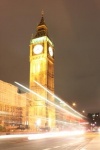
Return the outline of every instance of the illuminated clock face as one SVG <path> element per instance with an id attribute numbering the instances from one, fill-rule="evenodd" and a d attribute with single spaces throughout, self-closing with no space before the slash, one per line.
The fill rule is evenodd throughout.
<path id="1" fill-rule="evenodd" d="M 33 51 L 35 54 L 39 54 L 42 53 L 43 49 L 43 46 L 39 44 L 40 45 L 35 45 L 33 49 Z"/>
<path id="2" fill-rule="evenodd" d="M 49 47 L 49 52 L 50 56 L 53 56 L 53 51 L 52 47 Z"/>

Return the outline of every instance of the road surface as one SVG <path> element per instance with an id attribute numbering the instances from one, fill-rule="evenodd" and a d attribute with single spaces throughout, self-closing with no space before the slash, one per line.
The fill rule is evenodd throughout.
<path id="1" fill-rule="evenodd" d="M 54 137 L 41 139 L 33 140 L 28 140 L 28 138 L 27 137 L 17 138 L 11 138 L 0 139 L 0 150 L 100 150 L 100 135 L 99 133 L 91 132 L 93 133 L 88 133 L 83 135 L 71 136 Z"/>

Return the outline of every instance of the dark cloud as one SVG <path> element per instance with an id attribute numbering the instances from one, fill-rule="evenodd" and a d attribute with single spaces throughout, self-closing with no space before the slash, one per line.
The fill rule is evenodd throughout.
<path id="1" fill-rule="evenodd" d="M 6 82 L 12 83 L 12 84 L 16 81 L 28 86 L 29 84 L 29 45 L 32 32 L 35 36 L 36 27 L 39 22 L 41 17 L 41 12 L 43 8 L 45 15 L 45 21 L 47 25 L 49 30 L 49 34 L 55 46 L 55 93 L 64 100 L 71 104 L 74 100 L 77 104 L 77 108 L 80 112 L 84 109 L 88 112 L 100 111 L 100 49 L 100 16 L 100 1 L 98 0 L 64 0 L 57 0 L 53 1 L 43 0 L 23 0 L 8 0 L 1 0 L 0 5 L 0 79 Z"/>

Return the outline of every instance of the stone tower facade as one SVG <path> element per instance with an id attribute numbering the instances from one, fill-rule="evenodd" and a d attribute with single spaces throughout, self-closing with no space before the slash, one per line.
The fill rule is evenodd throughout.
<path id="1" fill-rule="evenodd" d="M 42 86 L 49 90 L 50 92 L 54 93 L 54 46 L 48 35 L 48 29 L 45 23 L 43 13 L 40 22 L 37 27 L 36 34 L 31 40 L 30 43 L 30 81 L 29 83 L 30 89 L 40 95 L 41 96 L 34 95 L 34 94 L 32 95 L 33 99 L 33 104 L 30 109 L 30 115 L 34 114 L 34 117 L 28 122 L 32 122 L 34 121 L 36 126 L 49 127 L 51 127 L 50 128 L 55 126 L 55 109 L 53 105 L 51 106 L 48 102 L 48 100 L 54 102 L 54 97 L 52 96 L 45 90 L 36 83 L 38 83 Z"/>

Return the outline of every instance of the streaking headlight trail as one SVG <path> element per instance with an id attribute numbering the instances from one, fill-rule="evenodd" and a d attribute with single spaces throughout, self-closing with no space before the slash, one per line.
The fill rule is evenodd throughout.
<path id="1" fill-rule="evenodd" d="M 71 116 L 75 116 L 77 118 L 81 118 L 81 117 L 63 108 L 58 105 L 43 97 L 32 90 L 28 88 L 17 82 L 14 83 L 16 84 L 28 91 L 34 94 L 40 98 L 46 101 L 51 105 L 54 106 L 64 112 L 71 115 Z"/>
<path id="2" fill-rule="evenodd" d="M 31 140 L 35 140 L 47 138 L 52 138 L 56 137 L 69 136 L 80 135 L 85 133 L 85 131 L 83 130 L 81 131 L 77 130 L 75 131 L 69 131 L 55 132 L 44 133 L 38 134 L 34 134 L 29 136 L 28 139 Z"/>

